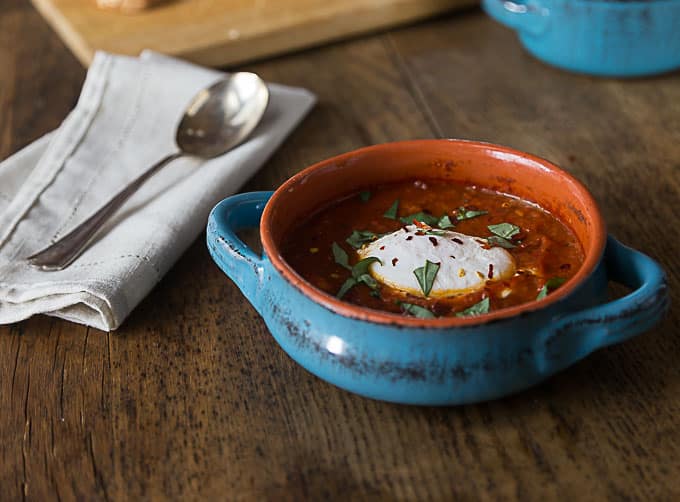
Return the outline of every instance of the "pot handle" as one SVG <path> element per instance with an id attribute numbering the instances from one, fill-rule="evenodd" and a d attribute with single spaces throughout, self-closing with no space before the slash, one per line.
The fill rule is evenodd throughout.
<path id="1" fill-rule="evenodd" d="M 254 252 L 239 238 L 236 232 L 248 228 L 258 227 L 264 207 L 273 193 L 269 191 L 238 194 L 227 198 L 216 205 L 209 215 L 207 229 L 207 244 L 211 255 L 217 264 L 225 273 L 237 285 L 244 295 L 259 312 L 258 291 L 262 283 L 264 272 L 263 266 L 265 259 Z"/>
<path id="2" fill-rule="evenodd" d="M 543 33 L 547 29 L 549 11 L 536 0 L 520 0 L 516 1 L 504 0 L 483 0 L 482 5 L 487 14 L 497 21 L 513 29 L 537 36 Z"/>
<path id="3" fill-rule="evenodd" d="M 665 274 L 659 264 L 646 255 L 622 244 L 609 235 L 604 258 L 604 263 L 608 279 L 622 284 L 635 290 L 622 298 L 578 312 L 566 315 L 550 326 L 542 338 L 538 352 L 538 369 L 544 373 L 553 373 L 574 363 L 599 348 L 618 343 L 648 330 L 662 318 L 668 309 L 670 301 Z"/>

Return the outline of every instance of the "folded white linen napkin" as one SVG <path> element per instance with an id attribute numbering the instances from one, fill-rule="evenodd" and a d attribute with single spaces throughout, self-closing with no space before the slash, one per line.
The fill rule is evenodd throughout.
<path id="1" fill-rule="evenodd" d="M 143 170 L 175 149 L 174 134 L 184 109 L 196 92 L 222 77 L 221 73 L 146 51 L 139 59 L 98 53 L 89 70 L 78 103 L 59 128 L 0 163 L 0 324 L 16 322 L 41 312 L 104 330 L 115 330 L 203 230 L 211 206 L 236 191 L 256 172 L 316 102 L 314 95 L 305 90 L 270 84 L 270 104 L 261 123 L 247 141 L 221 157 L 206 162 L 187 156 L 174 161 L 153 177 L 121 208 L 86 251 L 65 270 L 49 272 L 33 269 L 24 259 L 58 239 L 90 215 Z"/>

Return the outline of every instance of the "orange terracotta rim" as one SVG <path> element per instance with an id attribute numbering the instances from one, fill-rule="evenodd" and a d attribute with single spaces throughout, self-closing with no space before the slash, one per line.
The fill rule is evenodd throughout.
<path id="1" fill-rule="evenodd" d="M 264 253 L 278 272 L 292 285 L 313 301 L 342 316 L 381 324 L 417 328 L 447 328 L 479 325 L 541 310 L 567 297 L 593 273 L 601 260 L 606 245 L 606 228 L 597 204 L 591 194 L 581 182 L 549 161 L 522 151 L 486 142 L 452 139 L 404 141 L 374 145 L 345 153 L 319 162 L 301 171 L 287 180 L 276 190 L 265 207 L 260 224 L 260 232 Z M 474 151 L 479 155 L 492 156 L 491 162 L 504 162 L 504 156 L 521 159 L 545 175 L 553 177 L 570 190 L 565 201 L 568 206 L 573 200 L 578 202 L 590 224 L 588 242 L 581 241 L 585 257 L 582 265 L 575 275 L 559 288 L 541 300 L 537 300 L 475 316 L 463 317 L 441 317 L 433 319 L 423 319 L 390 312 L 376 310 L 345 302 L 317 288 L 304 279 L 284 260 L 277 247 L 272 225 L 275 213 L 281 209 L 281 199 L 305 183 L 311 178 L 329 169 L 338 170 L 350 165 L 355 161 L 377 153 L 386 153 L 412 150 L 422 152 L 444 147 L 454 155 L 458 148 Z M 348 191 L 359 189 L 363 184 L 359 180 Z M 314 211 L 317 207 L 308 207 L 309 211 Z M 533 201 L 543 206 L 540 200 Z M 333 202 L 331 197 L 325 202 Z"/>

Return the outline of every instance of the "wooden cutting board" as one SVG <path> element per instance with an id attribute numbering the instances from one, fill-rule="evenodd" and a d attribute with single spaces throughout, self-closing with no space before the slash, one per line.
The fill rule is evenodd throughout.
<path id="1" fill-rule="evenodd" d="M 457 8 L 475 4 L 476 0 L 171 0 L 155 8 L 129 15 L 98 9 L 92 0 L 30 0 L 85 66 L 89 64 L 96 49 L 135 56 L 147 48 L 210 66 L 221 66 L 273 55 L 424 18 Z"/>

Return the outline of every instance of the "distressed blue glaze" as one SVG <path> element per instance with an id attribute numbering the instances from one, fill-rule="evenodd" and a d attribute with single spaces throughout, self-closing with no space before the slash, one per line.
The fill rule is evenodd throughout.
<path id="1" fill-rule="evenodd" d="M 620 342 L 644 331 L 660 319 L 668 307 L 668 296 L 664 273 L 653 260 L 610 237 L 604 257 L 593 274 L 565 299 L 538 310 L 484 324 L 453 328 L 415 328 L 381 324 L 342 316 L 313 301 L 285 279 L 265 257 L 256 256 L 236 235 L 236 230 L 257 226 L 263 209 L 272 192 L 253 192 L 227 198 L 214 208 L 209 218 L 207 240 L 210 253 L 218 265 L 237 285 L 262 316 L 275 339 L 292 358 L 315 375 L 346 390 L 372 398 L 400 403 L 424 405 L 454 405 L 493 399 L 519 391 L 537 383 L 601 347 Z M 635 290 L 630 295 L 606 304 L 607 280 L 619 281 Z"/>
<path id="2" fill-rule="evenodd" d="M 530 53 L 545 62 L 568 70 L 602 76 L 634 77 L 669 71 L 680 67 L 680 0 L 617 1 L 595 0 L 482 0 L 482 6 L 491 17 L 517 31 L 522 43 Z"/>

